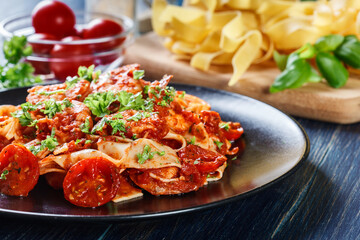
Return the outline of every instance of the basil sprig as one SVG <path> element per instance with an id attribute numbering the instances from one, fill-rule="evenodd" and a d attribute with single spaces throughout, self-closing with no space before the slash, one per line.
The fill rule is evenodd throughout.
<path id="1" fill-rule="evenodd" d="M 281 54 L 275 51 L 273 57 L 278 67 L 282 72 L 275 80 L 269 90 L 272 94 L 287 89 L 299 88 L 306 83 L 311 82 L 320 82 L 324 78 L 332 88 L 338 88 L 344 86 L 349 78 L 349 74 L 344 64 L 348 65 L 354 68 L 360 69 L 360 42 L 355 35 L 349 35 L 345 37 L 340 35 L 332 34 L 318 39 L 314 45 L 308 43 L 299 49 L 289 55 Z M 318 71 L 314 69 L 308 61 L 315 58 L 315 60 Z"/>

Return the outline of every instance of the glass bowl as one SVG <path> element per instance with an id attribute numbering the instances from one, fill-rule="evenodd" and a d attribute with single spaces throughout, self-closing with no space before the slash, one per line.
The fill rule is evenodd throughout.
<path id="1" fill-rule="evenodd" d="M 90 39 L 83 39 L 74 41 L 46 40 L 34 40 L 28 39 L 28 43 L 33 47 L 33 53 L 24 60 L 31 63 L 35 69 L 35 74 L 40 74 L 46 79 L 55 79 L 63 81 L 68 76 L 73 76 L 77 75 L 77 70 L 79 66 L 89 66 L 94 64 L 97 69 L 104 70 L 113 66 L 118 66 L 121 64 L 126 47 L 133 41 L 133 31 L 134 27 L 133 20 L 128 17 L 121 15 L 114 15 L 97 12 L 75 12 L 76 20 L 75 28 L 79 31 L 83 28 L 92 20 L 98 18 L 110 19 L 118 23 L 123 27 L 124 31 L 117 35 L 106 37 Z M 18 15 L 4 20 L 0 22 L 0 33 L 6 40 L 15 35 L 23 35 L 27 37 L 35 33 L 32 24 L 31 15 Z M 60 48 L 67 48 L 66 54 L 59 54 L 55 55 L 50 53 L 55 47 Z M 74 32 L 73 36 L 78 33 Z M 43 51 L 45 49 L 49 50 Z"/>

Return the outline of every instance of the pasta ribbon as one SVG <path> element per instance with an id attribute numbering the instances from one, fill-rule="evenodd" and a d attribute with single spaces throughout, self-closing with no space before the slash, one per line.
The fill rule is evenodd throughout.
<path id="1" fill-rule="evenodd" d="M 360 36 L 360 0 L 321 0 L 314 2 L 302 2 L 294 0 L 185 0 L 182 6 L 168 5 L 165 0 L 154 0 L 152 9 L 153 13 L 152 21 L 154 30 L 158 35 L 167 37 L 165 46 L 175 54 L 175 59 L 189 60 L 192 67 L 206 71 L 213 65 L 233 65 L 233 74 L 229 80 L 229 86 L 235 85 L 241 78 L 250 65 L 259 63 L 269 60 L 272 56 L 274 50 L 289 52 L 302 46 L 307 43 L 314 43 L 319 37 L 330 34 L 340 34 L 344 35 L 353 34 Z"/>

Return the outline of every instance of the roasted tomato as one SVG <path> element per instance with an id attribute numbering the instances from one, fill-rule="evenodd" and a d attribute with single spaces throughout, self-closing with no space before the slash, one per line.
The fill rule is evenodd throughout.
<path id="1" fill-rule="evenodd" d="M 215 171 L 217 168 L 224 164 L 225 161 L 227 160 L 226 157 L 216 152 L 211 151 L 192 144 L 189 144 L 189 145 L 179 151 L 178 154 L 181 159 L 186 162 L 190 161 L 191 162 L 192 162 L 201 173 L 207 173 Z"/>
<path id="2" fill-rule="evenodd" d="M 91 158 L 84 159 L 78 162 L 70 168 L 63 182 L 64 196 L 70 202 L 75 205 L 83 207 L 95 207 L 100 206 L 112 200 L 115 196 L 120 185 L 120 181 L 119 174 L 115 165 L 106 159 L 99 157 Z"/>
<path id="3" fill-rule="evenodd" d="M 37 182 L 39 177 L 39 166 L 37 158 L 28 150 L 25 146 L 17 144 L 11 144 L 2 149 L 0 156 L 0 169 L 1 173 L 0 186 L 0 192 L 7 195 L 18 196 L 27 196 L 29 192 L 33 189 Z"/>
<path id="4" fill-rule="evenodd" d="M 75 23 L 75 15 L 71 9 L 71 8 L 62 2 L 53 0 L 46 0 L 38 3 L 35 7 L 32 13 L 32 24 L 34 28 L 36 33 L 46 33 L 54 35 L 60 38 L 69 35 L 74 27 Z"/>
<path id="5" fill-rule="evenodd" d="M 241 123 L 237 123 L 229 122 L 227 128 L 223 128 L 221 129 L 225 138 L 229 140 L 229 141 L 233 141 L 239 138 L 240 138 L 244 131 L 240 124 Z"/>

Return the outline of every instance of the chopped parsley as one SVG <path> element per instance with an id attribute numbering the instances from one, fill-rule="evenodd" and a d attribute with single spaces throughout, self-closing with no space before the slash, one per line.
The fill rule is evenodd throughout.
<path id="1" fill-rule="evenodd" d="M 2 180 L 6 180 L 6 178 L 7 180 L 6 175 L 10 173 L 9 172 L 6 168 L 1 174 L 0 179 Z"/>
<path id="2" fill-rule="evenodd" d="M 92 113 L 98 117 L 105 117 L 103 116 L 108 115 L 112 112 L 108 109 L 111 104 L 117 100 L 116 94 L 110 91 L 108 92 L 100 92 L 91 94 L 87 97 L 85 98 L 84 103 L 91 111 Z"/>
<path id="3" fill-rule="evenodd" d="M 143 70 L 137 70 L 133 71 L 133 78 L 136 80 L 142 79 L 144 77 L 145 71 Z"/>
<path id="4" fill-rule="evenodd" d="M 196 136 L 193 136 L 188 143 L 189 144 L 195 145 L 196 138 L 194 137 Z"/>
<path id="5" fill-rule="evenodd" d="M 35 146 L 31 146 L 29 149 L 35 156 L 40 152 L 46 149 L 48 149 L 52 153 L 59 144 L 56 138 L 55 137 L 55 128 L 52 128 L 51 136 L 47 136 L 46 139 L 41 141 L 40 144 L 40 145 Z"/>
<path id="6" fill-rule="evenodd" d="M 222 122 L 219 124 L 219 127 L 226 130 L 227 131 L 229 131 L 229 127 L 230 129 L 229 124 L 230 123 L 226 123 Z"/>
<path id="7" fill-rule="evenodd" d="M 80 66 L 78 69 L 78 75 L 79 77 L 88 81 L 91 82 L 95 80 L 96 81 L 99 77 L 101 73 L 101 71 L 99 70 L 95 72 L 94 71 L 95 65 L 92 65 L 87 68 L 83 66 Z"/>
<path id="8" fill-rule="evenodd" d="M 81 131 L 84 133 L 89 134 L 91 133 L 90 128 L 90 123 L 89 118 L 90 117 L 86 118 L 85 123 L 81 124 L 80 127 Z"/>
<path id="9" fill-rule="evenodd" d="M 140 164 L 144 164 L 146 160 L 151 159 L 153 158 L 155 154 L 158 154 L 159 156 L 163 156 L 165 155 L 165 151 L 160 152 L 158 151 L 151 152 L 151 148 L 150 146 L 146 144 L 144 147 L 143 152 L 137 154 L 138 162 Z"/>
<path id="10" fill-rule="evenodd" d="M 112 128 L 112 135 L 117 134 L 115 133 L 120 132 L 120 136 L 125 137 L 123 133 L 126 132 L 125 120 L 117 118 L 111 119 L 104 117 L 95 125 L 91 132 L 92 134 L 98 131 L 102 131 L 102 130 L 105 125 L 106 124 L 111 126 Z"/>
<path id="11" fill-rule="evenodd" d="M 231 160 L 233 161 L 237 159 L 237 156 L 234 156 Z"/>
<path id="12" fill-rule="evenodd" d="M 56 113 L 61 112 L 66 108 L 72 106 L 72 103 L 67 99 L 65 99 L 61 101 L 57 101 L 53 99 L 49 99 L 49 100 L 44 101 L 45 108 L 40 110 L 42 112 L 47 115 L 50 119 L 54 117 Z"/>
<path id="13" fill-rule="evenodd" d="M 194 162 L 194 164 L 199 164 L 199 160 L 197 158 Z"/>
<path id="14" fill-rule="evenodd" d="M 41 92 L 37 91 L 36 93 L 40 95 L 44 95 L 47 96 L 56 94 L 61 93 L 63 93 L 67 90 L 61 89 L 58 90 L 50 91 L 45 92 L 47 91 L 43 92 L 45 91 L 39 91 Z"/>
<path id="15" fill-rule="evenodd" d="M 144 118 L 148 118 L 152 116 L 151 115 L 149 112 L 137 112 L 137 113 L 130 117 L 125 120 L 130 121 L 136 121 L 136 122 Z"/>
<path id="16" fill-rule="evenodd" d="M 219 149 L 221 149 L 221 148 L 224 143 L 220 142 L 221 141 L 214 140 L 215 145 L 216 144 Z"/>
<path id="17" fill-rule="evenodd" d="M 32 124 L 33 120 L 29 111 L 33 111 L 37 109 L 38 105 L 32 105 L 31 103 L 27 102 L 22 104 L 21 105 L 21 110 L 19 110 L 13 113 L 11 113 L 12 116 L 19 119 L 20 124 L 23 126 L 27 126 Z"/>
<path id="18" fill-rule="evenodd" d="M 157 104 L 164 107 L 168 106 L 173 101 L 176 94 L 176 90 L 172 87 L 167 86 L 166 88 L 161 88 L 158 86 L 154 87 L 156 88 L 151 88 L 149 91 L 155 98 L 160 99 Z"/>
<path id="19" fill-rule="evenodd" d="M 76 145 L 81 142 L 81 139 L 76 139 L 75 143 Z"/>
<path id="20" fill-rule="evenodd" d="M 179 96 L 180 98 L 184 99 L 186 93 L 187 92 L 183 91 L 182 92 Z"/>
<path id="21" fill-rule="evenodd" d="M 90 144 L 91 142 L 91 140 L 87 140 L 86 139 L 85 144 Z"/>

